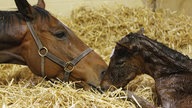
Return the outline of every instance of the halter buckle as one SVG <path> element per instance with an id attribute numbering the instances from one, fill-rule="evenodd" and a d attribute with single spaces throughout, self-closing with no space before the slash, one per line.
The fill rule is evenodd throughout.
<path id="1" fill-rule="evenodd" d="M 45 47 L 43 47 L 39 49 L 38 52 L 41 57 L 45 57 L 47 55 L 48 51 L 49 50 Z"/>
<path id="2" fill-rule="evenodd" d="M 69 62 L 67 62 L 64 68 L 64 71 L 69 73 L 73 71 L 75 66 L 73 63 Z"/>

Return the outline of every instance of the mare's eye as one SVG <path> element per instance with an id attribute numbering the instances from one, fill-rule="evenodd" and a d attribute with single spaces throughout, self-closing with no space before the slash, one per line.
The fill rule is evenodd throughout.
<path id="1" fill-rule="evenodd" d="M 65 32 L 58 32 L 54 34 L 57 38 L 62 39 L 66 38 L 66 36 Z"/>

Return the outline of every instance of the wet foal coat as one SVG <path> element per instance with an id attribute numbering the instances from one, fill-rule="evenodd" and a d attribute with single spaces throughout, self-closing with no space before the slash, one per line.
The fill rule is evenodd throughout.
<path id="1" fill-rule="evenodd" d="M 192 108 L 192 61 L 189 57 L 167 47 L 166 46 L 139 33 L 130 33 L 119 41 L 115 47 L 115 51 L 112 57 L 107 71 L 101 84 L 103 88 L 107 87 L 111 84 L 117 87 L 124 87 L 127 83 L 133 79 L 138 75 L 144 73 L 149 75 L 155 79 L 156 89 L 158 97 L 158 104 L 164 108 Z M 146 108 L 148 106 L 142 106 Z"/>

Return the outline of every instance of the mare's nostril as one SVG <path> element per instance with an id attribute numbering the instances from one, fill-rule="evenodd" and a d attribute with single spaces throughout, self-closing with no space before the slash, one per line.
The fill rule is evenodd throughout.
<path id="1" fill-rule="evenodd" d="M 106 91 L 110 88 L 111 84 L 106 81 L 102 81 L 101 86 L 101 90 Z"/>
<path id="2" fill-rule="evenodd" d="M 102 80 L 106 72 L 106 70 L 103 70 L 100 75 L 100 76 Z"/>
<path id="3" fill-rule="evenodd" d="M 103 91 L 107 91 L 108 90 L 107 87 L 101 87 L 102 92 Z"/>

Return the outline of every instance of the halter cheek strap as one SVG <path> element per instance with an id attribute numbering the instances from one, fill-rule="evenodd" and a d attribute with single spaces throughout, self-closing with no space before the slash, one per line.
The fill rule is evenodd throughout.
<path id="1" fill-rule="evenodd" d="M 41 73 L 43 77 L 47 76 L 45 74 L 45 57 L 57 64 L 63 67 L 64 71 L 64 81 L 66 82 L 70 81 L 69 80 L 70 75 L 74 68 L 77 63 L 91 52 L 92 52 L 92 49 L 89 48 L 84 51 L 77 57 L 72 60 L 73 61 L 66 62 L 49 52 L 47 48 L 44 46 L 43 45 L 41 41 L 35 31 L 32 25 L 29 21 L 25 22 L 27 23 L 27 25 L 38 48 L 38 54 L 40 55 L 41 59 Z"/>

